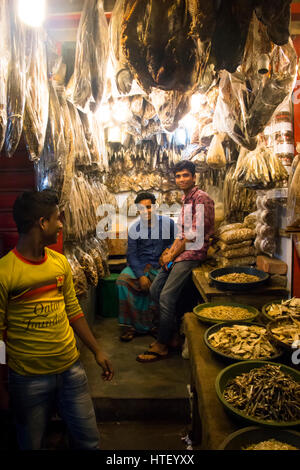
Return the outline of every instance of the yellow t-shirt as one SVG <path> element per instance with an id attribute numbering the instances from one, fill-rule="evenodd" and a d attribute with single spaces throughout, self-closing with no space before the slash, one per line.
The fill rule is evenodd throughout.
<path id="1" fill-rule="evenodd" d="M 70 323 L 84 315 L 75 294 L 70 266 L 66 257 L 48 248 L 45 248 L 45 258 L 40 262 L 32 262 L 26 259 L 15 249 L 0 259 L 0 339 L 5 339 L 9 367 L 19 374 L 26 375 L 59 373 L 69 368 L 79 357 L 79 352 L 77 348 L 74 333 Z"/>

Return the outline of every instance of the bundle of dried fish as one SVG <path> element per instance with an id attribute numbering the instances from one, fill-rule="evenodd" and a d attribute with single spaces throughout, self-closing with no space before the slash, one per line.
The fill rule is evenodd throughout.
<path id="1" fill-rule="evenodd" d="M 1 82 L 0 91 L 0 152 L 4 142 L 6 130 L 7 122 L 7 100 L 8 72 L 10 57 L 10 37 L 8 9 L 8 0 L 3 0 L 0 4 L 0 29 L 1 33 L 0 52 L 0 84 Z"/>
<path id="2" fill-rule="evenodd" d="M 234 221 L 241 222 L 244 218 L 245 214 L 252 212 L 256 209 L 256 191 L 245 187 L 237 182 L 233 177 L 235 170 L 235 166 L 231 166 L 227 172 L 224 181 L 223 189 L 224 209 L 225 220 L 229 222 Z"/>
<path id="3" fill-rule="evenodd" d="M 267 421 L 271 420 L 281 422 L 295 421 L 300 419 L 300 408 L 299 404 L 300 396 L 300 384 L 293 377 L 282 371 L 280 365 L 267 364 L 259 368 L 254 368 L 250 372 L 241 374 L 228 382 L 224 390 L 223 395 L 226 401 L 231 405 L 246 415 Z"/>
<path id="4" fill-rule="evenodd" d="M 257 443 L 249 445 L 246 447 L 242 448 L 242 450 L 248 450 L 246 451 L 252 450 L 256 450 L 254 451 L 261 450 L 271 451 L 282 450 L 299 450 L 298 448 L 289 444 L 279 441 L 275 439 L 271 439 Z"/>
<path id="5" fill-rule="evenodd" d="M 75 60 L 74 73 L 73 78 L 68 86 L 69 89 L 70 99 L 74 105 L 83 111 L 88 111 L 90 108 L 94 112 L 98 107 L 102 99 L 104 89 L 109 49 L 108 27 L 106 18 L 104 13 L 102 0 L 86 0 L 81 15 L 77 36 Z M 90 106 L 92 102 L 95 106 Z"/>
<path id="6" fill-rule="evenodd" d="M 255 9 L 256 15 L 261 22 L 267 26 L 267 31 L 270 38 L 274 43 L 278 45 L 282 45 L 287 43 L 289 39 L 290 9 L 290 5 L 292 0 L 278 0 L 275 2 L 267 2 L 263 1 L 257 2 Z"/>
<path id="7" fill-rule="evenodd" d="M 269 189 L 275 187 L 277 183 L 281 183 L 288 180 L 288 174 L 284 166 L 271 149 L 266 148 L 262 146 L 258 146 L 253 152 L 247 152 L 246 149 L 242 149 L 239 156 L 233 178 L 244 186 L 255 189 Z"/>
<path id="8" fill-rule="evenodd" d="M 224 282 L 237 283 L 243 283 L 256 282 L 260 280 L 261 279 L 257 276 L 245 273 L 232 273 L 224 275 L 223 275 L 216 278 L 216 280 Z"/>
<path id="9" fill-rule="evenodd" d="M 270 332 L 274 337 L 276 339 L 287 345 L 292 346 L 294 342 L 300 341 L 300 317 L 289 317 L 281 317 L 280 322 L 277 326 L 270 323 L 269 329 L 270 327 Z"/>
<path id="10" fill-rule="evenodd" d="M 75 247 L 65 244 L 64 249 L 64 253 L 70 265 L 72 273 L 73 281 L 75 292 L 77 297 L 82 297 L 87 295 L 88 288 L 87 279 L 83 270 L 81 266 L 74 253 Z"/>
<path id="11" fill-rule="evenodd" d="M 131 90 L 133 78 L 130 70 L 128 64 L 127 60 L 122 50 L 120 32 L 121 34 L 121 24 L 123 19 L 124 11 L 124 7 L 125 3 L 124 0 L 117 0 L 112 11 L 112 13 L 109 25 L 110 50 L 110 54 L 115 74 L 115 79 L 118 91 L 122 94 L 128 94 Z"/>
<path id="12" fill-rule="evenodd" d="M 9 2 L 11 45 L 11 56 L 9 65 L 7 91 L 7 125 L 5 139 L 5 150 L 8 156 L 12 157 L 19 143 L 23 127 L 23 120 L 26 95 L 26 65 L 30 63 L 30 51 L 26 50 L 26 35 L 30 38 L 31 32 L 24 25 L 19 18 L 17 8 L 17 1 L 13 0 Z"/>
<path id="13" fill-rule="evenodd" d="M 282 103 L 285 98 L 291 94 L 296 73 L 296 54 L 291 38 L 286 45 L 273 47 L 267 35 L 265 26 L 260 24 L 259 36 L 256 35 L 258 29 L 257 25 L 258 21 L 254 14 L 252 24 L 249 30 L 244 56 L 240 71 L 231 74 L 226 71 L 222 71 L 219 87 L 219 95 L 214 116 L 214 127 L 220 132 L 225 132 L 237 143 L 250 150 L 254 150 L 257 144 L 257 135 L 262 132 L 278 106 Z M 268 52 L 268 59 L 270 63 L 269 73 L 262 78 L 257 72 L 258 54 L 263 47 L 259 47 L 260 41 Z"/>
<path id="14" fill-rule="evenodd" d="M 163 129 L 168 132 L 173 132 L 178 126 L 178 122 L 188 113 L 190 109 L 191 93 L 189 92 L 183 93 L 176 90 L 165 91 L 153 88 L 150 94 L 149 93 L 149 98 L 156 111 L 158 117 L 161 123 Z"/>
<path id="15" fill-rule="evenodd" d="M 48 117 L 49 99 L 49 95 L 47 71 L 47 62 L 44 33 L 42 30 L 33 30 L 29 46 L 31 50 L 30 56 L 31 60 L 27 74 L 26 93 L 26 101 L 24 119 L 24 132 L 28 150 L 29 150 L 30 159 L 37 162 L 39 159 L 44 146 Z"/>
<path id="16" fill-rule="evenodd" d="M 134 0 L 127 0 L 121 28 L 121 40 L 124 52 L 133 74 L 143 89 L 148 93 L 153 86 L 165 90 L 173 90 L 185 92 L 196 87 L 199 77 L 199 67 L 198 52 L 193 38 L 189 35 L 191 24 L 191 16 L 187 6 L 188 2 L 184 0 L 179 0 L 175 3 L 171 0 L 163 0 L 159 2 L 151 0 L 143 0 L 138 2 Z"/>
<path id="17" fill-rule="evenodd" d="M 287 300 L 282 300 L 281 303 L 273 303 L 265 308 L 267 314 L 272 317 L 276 318 L 281 316 L 290 315 L 300 315 L 300 299 L 295 297 L 292 298 Z"/>
<path id="18" fill-rule="evenodd" d="M 244 360 L 255 359 L 264 359 L 269 358 L 278 353 L 277 348 L 270 342 L 265 328 L 255 325 L 247 326 L 249 325 L 240 325 L 235 325 L 222 327 L 216 332 L 211 334 L 208 338 L 210 344 L 220 352 L 231 357 Z"/>
<path id="19" fill-rule="evenodd" d="M 78 246 L 77 245 L 75 253 L 78 260 L 87 278 L 88 283 L 95 288 L 98 284 L 98 274 L 96 266 L 93 258 L 89 254 L 84 251 Z"/>
<path id="20" fill-rule="evenodd" d="M 253 317 L 253 313 L 248 310 L 248 309 L 240 307 L 232 306 L 221 305 L 219 306 L 206 307 L 201 310 L 201 316 L 216 320 L 246 320 Z"/>

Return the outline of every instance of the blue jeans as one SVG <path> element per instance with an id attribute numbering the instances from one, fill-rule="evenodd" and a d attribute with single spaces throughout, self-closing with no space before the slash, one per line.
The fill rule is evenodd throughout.
<path id="1" fill-rule="evenodd" d="M 75 449 L 99 449 L 99 435 L 92 400 L 89 393 L 86 374 L 79 360 L 67 370 L 59 374 L 50 374 L 31 376 L 23 376 L 9 369 L 9 389 L 16 426 L 18 442 L 21 450 L 36 450 L 41 449 L 44 435 L 49 418 L 55 404 L 60 415 L 65 422 L 74 445 Z"/>
<path id="2" fill-rule="evenodd" d="M 175 263 L 170 271 L 166 273 L 162 268 L 158 273 L 150 288 L 150 293 L 151 297 L 159 307 L 159 324 L 157 341 L 163 344 L 167 344 L 171 339 L 175 332 L 178 331 L 176 311 L 176 304 L 192 270 L 199 265 L 200 262 L 196 260 L 186 260 Z"/>

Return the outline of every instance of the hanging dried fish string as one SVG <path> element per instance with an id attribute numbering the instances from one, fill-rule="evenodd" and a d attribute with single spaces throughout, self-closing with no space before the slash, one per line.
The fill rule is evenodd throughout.
<path id="1" fill-rule="evenodd" d="M 9 68 L 7 98 L 7 126 L 5 140 L 5 150 L 9 158 L 12 157 L 19 143 L 23 127 L 23 118 L 25 105 L 26 85 L 26 63 L 30 64 L 30 55 L 27 54 L 26 45 L 31 43 L 25 40 L 26 35 L 31 35 L 31 31 L 25 28 L 24 24 L 19 19 L 17 9 L 17 4 L 16 0 L 11 0 L 10 5 L 11 45 L 11 58 Z M 28 50 L 31 52 L 31 48 Z"/>
<path id="2" fill-rule="evenodd" d="M 252 369 L 250 372 L 242 374 L 229 381 L 224 390 L 224 397 L 228 403 L 246 415 L 265 420 L 284 421 L 284 422 L 300 420 L 300 385 L 294 378 L 282 371 L 280 365 L 268 364 L 262 367 Z"/>
<path id="3" fill-rule="evenodd" d="M 2 0 L 0 3 L 0 29 L 1 33 L 0 50 L 0 152 L 4 142 L 6 130 L 7 122 L 7 96 L 8 76 L 8 72 L 10 57 L 10 25 L 8 17 L 8 0 Z"/>

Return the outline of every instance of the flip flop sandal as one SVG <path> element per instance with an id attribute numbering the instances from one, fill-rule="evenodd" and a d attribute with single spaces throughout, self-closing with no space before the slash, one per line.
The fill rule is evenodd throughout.
<path id="1" fill-rule="evenodd" d="M 163 355 L 156 352 L 147 350 L 142 354 L 138 356 L 137 356 L 136 360 L 139 362 L 144 363 L 148 363 L 155 362 L 166 358 L 170 355 L 166 354 Z M 151 359 L 146 359 L 139 357 L 142 355 L 155 356 Z"/>
<path id="2" fill-rule="evenodd" d="M 134 339 L 137 335 L 137 334 L 134 330 L 131 330 L 124 332 L 120 337 L 119 339 L 124 342 L 128 342 Z"/>

